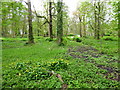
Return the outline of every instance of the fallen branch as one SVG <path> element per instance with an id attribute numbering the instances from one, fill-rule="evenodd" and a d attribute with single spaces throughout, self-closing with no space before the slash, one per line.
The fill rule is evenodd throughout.
<path id="1" fill-rule="evenodd" d="M 64 83 L 64 82 L 60 74 L 56 73 L 53 71 L 48 71 L 50 74 L 56 76 L 59 80 L 59 81 L 63 83 L 61 87 L 62 90 L 63 90 L 67 89 L 68 85 Z"/>

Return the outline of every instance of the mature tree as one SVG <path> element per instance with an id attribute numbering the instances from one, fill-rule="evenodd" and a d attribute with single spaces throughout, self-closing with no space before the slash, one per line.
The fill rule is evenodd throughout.
<path id="1" fill-rule="evenodd" d="M 52 4 L 51 0 L 49 0 L 49 32 L 51 40 L 53 37 L 52 24 Z"/>
<path id="2" fill-rule="evenodd" d="M 63 43 L 63 37 L 62 39 L 63 33 L 63 20 L 62 16 L 63 18 L 62 13 L 63 13 L 62 8 L 62 0 L 58 0 L 57 5 L 57 35 L 58 45 L 62 45 Z"/>
<path id="3" fill-rule="evenodd" d="M 94 21 L 95 19 L 94 24 L 94 38 L 98 37 L 97 36 L 97 16 L 96 5 L 96 1 L 94 4 Z"/>
<path id="4" fill-rule="evenodd" d="M 28 43 L 34 43 L 33 33 L 32 22 L 32 13 L 31 6 L 31 2 L 32 1 L 28 0 L 28 14 L 29 12 L 28 17 L 29 29 L 29 35 L 28 33 L 29 37 L 28 35 L 29 39 Z"/>

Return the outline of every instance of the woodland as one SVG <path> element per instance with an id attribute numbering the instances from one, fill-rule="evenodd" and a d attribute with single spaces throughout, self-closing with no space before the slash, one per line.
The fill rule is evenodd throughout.
<path id="1" fill-rule="evenodd" d="M 37 89 L 42 88 L 40 89 L 58 88 L 64 90 L 71 88 L 76 89 L 80 88 L 84 88 L 89 89 L 87 88 L 104 89 L 119 89 L 120 83 L 120 70 L 119 63 L 120 61 L 119 56 L 120 52 L 119 48 L 120 28 L 120 0 L 83 0 L 85 1 L 78 0 L 77 6 L 75 11 L 70 15 L 69 7 L 67 5 L 63 0 L 39 0 L 42 6 L 37 7 L 33 5 L 32 0 L 9 0 L 7 1 L 1 1 L 0 8 L 1 12 L 0 39 L 0 60 L 1 58 L 0 64 L 1 68 L 0 74 L 1 88 L 4 89 L 16 88 L 21 90 L 22 89 L 31 89 L 29 88 Z M 43 7 L 43 11 L 40 11 L 36 8 L 40 8 Z"/>

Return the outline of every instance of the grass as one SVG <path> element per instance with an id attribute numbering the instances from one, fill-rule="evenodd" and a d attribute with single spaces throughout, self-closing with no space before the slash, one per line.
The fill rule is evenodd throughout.
<path id="1" fill-rule="evenodd" d="M 50 76 L 48 72 L 45 70 L 52 70 L 61 75 L 65 83 L 68 84 L 68 88 L 118 88 L 119 86 L 119 82 L 115 81 L 116 80 L 107 79 L 104 74 L 107 73 L 107 70 L 100 68 L 99 68 L 93 63 L 88 62 L 84 61 L 84 58 L 73 58 L 73 57 L 69 55 L 68 49 L 71 47 L 75 50 L 75 47 L 85 46 L 89 45 L 94 47 L 102 52 L 106 53 L 105 54 L 98 58 L 94 58 L 89 55 L 88 55 L 83 52 L 83 55 L 87 55 L 89 60 L 93 60 L 98 64 L 103 64 L 106 66 L 117 68 L 116 64 L 118 63 L 114 62 L 112 62 L 109 66 L 107 62 L 108 61 L 109 61 L 107 54 L 114 55 L 110 57 L 117 60 L 117 51 L 116 53 L 117 47 L 117 41 L 106 41 L 102 40 L 103 45 L 101 48 L 100 41 L 82 38 L 82 42 L 80 43 L 73 41 L 67 41 L 67 45 L 65 46 L 58 46 L 55 41 L 50 42 L 46 41 L 46 38 L 40 37 L 41 38 L 36 37 L 35 40 L 36 43 L 32 45 L 25 45 L 25 43 L 27 39 L 12 38 L 4 38 L 2 45 L 2 49 L 3 57 L 2 55 L 3 61 L 2 59 L 3 80 L 2 82 L 3 88 L 54 88 L 60 88 L 62 84 L 55 76 Z M 80 55 L 78 51 L 73 54 Z M 110 50 L 103 50 L 107 48 Z M 114 46 L 115 48 L 112 47 Z M 109 77 L 111 76 L 110 74 Z"/>
<path id="2" fill-rule="evenodd" d="M 106 41 L 102 39 L 98 40 L 96 40 L 92 38 L 83 38 L 83 44 L 87 45 L 92 46 L 100 51 L 100 52 L 105 54 L 118 56 L 118 41 L 114 40 L 116 41 Z"/>

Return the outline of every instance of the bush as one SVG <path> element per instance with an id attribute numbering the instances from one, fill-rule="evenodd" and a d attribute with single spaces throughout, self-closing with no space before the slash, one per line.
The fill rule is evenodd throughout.
<path id="1" fill-rule="evenodd" d="M 63 37 L 63 44 L 66 45 L 68 40 L 66 37 Z"/>
<path id="2" fill-rule="evenodd" d="M 59 61 L 51 63 L 50 64 L 49 66 L 48 64 L 48 69 L 57 71 L 61 69 L 67 69 L 68 67 L 67 63 L 63 61 L 59 60 Z"/>
<path id="3" fill-rule="evenodd" d="M 50 42 L 54 40 L 51 38 L 48 38 L 45 40 Z"/>
<path id="4" fill-rule="evenodd" d="M 73 41 L 74 36 L 67 36 L 66 39 L 69 40 Z"/>
<path id="5" fill-rule="evenodd" d="M 118 40 L 117 37 L 109 36 L 105 36 L 101 39 L 108 41 L 108 40 L 111 41 L 117 41 Z"/>
<path id="6" fill-rule="evenodd" d="M 82 42 L 82 39 L 78 37 L 74 37 L 73 40 L 77 42 Z"/>
<path id="7" fill-rule="evenodd" d="M 66 35 L 69 36 L 76 36 L 73 34 L 68 34 L 70 35 Z"/>
<path id="8" fill-rule="evenodd" d="M 104 36 L 111 36 L 113 34 L 110 32 L 107 33 L 106 32 Z"/>

